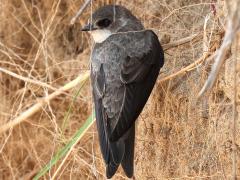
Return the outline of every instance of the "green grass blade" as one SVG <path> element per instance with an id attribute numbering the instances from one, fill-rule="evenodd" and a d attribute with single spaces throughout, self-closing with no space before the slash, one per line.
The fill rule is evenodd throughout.
<path id="1" fill-rule="evenodd" d="M 80 140 L 87 130 L 90 128 L 94 121 L 95 117 L 95 113 L 92 113 L 92 115 L 90 115 L 83 125 L 75 134 L 67 144 L 59 151 L 57 153 L 45 167 L 41 170 L 40 171 L 40 172 L 32 179 L 37 180 L 41 177 L 45 175 L 57 162 L 66 155 L 73 145 Z"/>
<path id="2" fill-rule="evenodd" d="M 68 122 L 70 118 L 71 112 L 72 114 L 72 109 L 74 105 L 75 101 L 76 103 L 77 98 L 79 95 L 81 91 L 88 79 L 85 80 L 81 83 L 79 88 L 74 97 L 73 100 L 70 105 L 67 112 L 64 116 L 63 122 L 62 124 L 61 131 L 64 132 L 66 128 Z"/>

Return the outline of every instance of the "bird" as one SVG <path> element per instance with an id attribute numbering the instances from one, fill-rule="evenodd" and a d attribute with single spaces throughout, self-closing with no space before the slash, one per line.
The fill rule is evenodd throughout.
<path id="1" fill-rule="evenodd" d="M 121 165 L 127 177 L 130 178 L 134 176 L 134 155 L 135 133 L 135 122 L 143 109 L 148 99 L 155 84 L 161 68 L 164 64 L 164 53 L 157 35 L 151 30 L 145 29 L 140 20 L 132 14 L 132 12 L 123 6 L 119 5 L 106 5 L 97 9 L 92 15 L 89 21 L 82 29 L 82 31 L 88 31 L 91 35 L 94 43 L 91 55 L 91 79 L 92 93 L 94 102 L 98 135 L 100 148 L 106 167 L 106 177 L 109 179 L 113 177 L 120 165 Z"/>

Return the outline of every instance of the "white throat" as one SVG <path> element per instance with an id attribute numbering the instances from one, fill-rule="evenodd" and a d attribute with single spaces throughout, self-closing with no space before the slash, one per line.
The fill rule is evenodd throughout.
<path id="1" fill-rule="evenodd" d="M 97 43 L 101 43 L 107 39 L 110 35 L 112 35 L 111 31 L 107 30 L 103 30 L 102 28 L 101 30 L 97 29 L 99 30 L 94 30 L 90 32 L 96 44 Z"/>

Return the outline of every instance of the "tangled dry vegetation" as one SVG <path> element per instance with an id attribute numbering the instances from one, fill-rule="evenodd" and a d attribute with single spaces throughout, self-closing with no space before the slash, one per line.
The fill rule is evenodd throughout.
<path id="1" fill-rule="evenodd" d="M 234 152 L 238 160 L 240 148 L 239 115 L 235 125 L 236 131 L 233 131 L 233 103 L 236 99 L 236 112 L 240 112 L 240 86 L 240 63 L 235 67 L 236 58 L 239 62 L 239 38 L 235 38 L 233 44 L 227 54 L 214 88 L 201 98 L 197 99 L 198 94 L 207 78 L 210 71 L 216 49 L 220 47 L 226 28 L 227 7 L 224 0 L 147 0 L 135 0 L 131 1 L 123 0 L 105 0 L 93 1 L 93 5 L 88 7 L 73 26 L 69 25 L 71 19 L 83 3 L 83 0 L 2 0 L 0 6 L 0 130 L 0 179 L 32 179 L 51 159 L 56 152 L 67 143 L 72 136 L 83 124 L 92 111 L 91 91 L 88 80 L 84 85 L 71 86 L 63 93 L 55 94 L 54 98 L 41 104 L 43 98 L 48 96 L 89 69 L 89 58 L 92 42 L 87 34 L 80 32 L 80 28 L 87 20 L 93 10 L 102 5 L 112 3 L 122 4 L 134 12 L 142 21 L 146 27 L 154 30 L 158 35 L 165 49 L 166 62 L 153 92 L 138 121 L 135 162 L 135 179 L 229 179 L 234 175 L 232 158 Z M 99 151 L 95 125 L 93 125 L 85 134 L 78 144 L 72 148 L 68 157 L 64 161 L 60 160 L 44 177 L 44 179 L 104 179 L 105 167 Z M 3 130 L 4 126 L 38 103 L 40 107 L 31 116 L 23 117 L 24 121 L 10 126 Z M 126 179 L 120 170 L 114 179 Z M 240 170 L 240 163 L 235 164 L 238 177 Z M 75 98 L 79 88 L 81 88 L 80 95 Z M 234 77 L 238 78 L 234 86 Z"/>

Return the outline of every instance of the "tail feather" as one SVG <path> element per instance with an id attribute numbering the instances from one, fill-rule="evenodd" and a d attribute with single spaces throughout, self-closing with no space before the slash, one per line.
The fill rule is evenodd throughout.
<path id="1" fill-rule="evenodd" d="M 133 176 L 134 168 L 134 154 L 135 134 L 135 125 L 133 125 L 124 136 L 123 138 L 116 142 L 110 142 L 110 150 L 109 159 L 106 168 L 106 175 L 109 180 L 116 172 L 121 162 L 121 165 L 127 177 L 130 178 Z"/>
<path id="2" fill-rule="evenodd" d="M 125 142 L 120 139 L 119 141 L 115 142 L 109 142 L 110 146 L 110 150 L 109 153 L 110 153 L 109 157 L 110 157 L 106 167 L 106 175 L 109 180 L 116 172 L 123 158 L 125 149 Z"/>
<path id="3" fill-rule="evenodd" d="M 121 164 L 124 171 L 128 178 L 131 178 L 133 176 L 134 168 L 134 155 L 135 133 L 135 125 L 134 125 L 129 129 L 128 133 L 128 137 L 125 140 L 125 151 Z"/>
<path id="4" fill-rule="evenodd" d="M 125 142 L 121 140 L 120 140 L 116 142 L 110 142 L 110 150 L 112 158 L 112 160 L 113 160 L 115 164 L 120 164 L 123 158 L 125 149 Z"/>
<path id="5" fill-rule="evenodd" d="M 111 163 L 107 164 L 106 169 L 106 176 L 108 179 L 112 178 L 112 177 L 116 172 L 118 168 L 119 164 L 114 164 L 113 162 L 109 162 Z"/>

